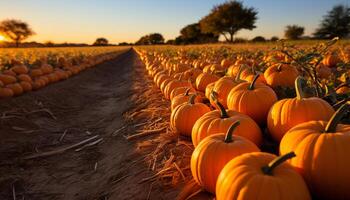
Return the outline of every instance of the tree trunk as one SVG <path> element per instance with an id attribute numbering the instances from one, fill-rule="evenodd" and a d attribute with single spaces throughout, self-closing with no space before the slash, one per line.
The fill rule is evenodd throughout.
<path id="1" fill-rule="evenodd" d="M 19 46 L 19 40 L 17 40 L 15 41 L 16 45 L 16 48 L 20 47 Z"/>
<path id="2" fill-rule="evenodd" d="M 230 34 L 230 42 L 233 43 L 233 35 L 235 34 L 231 33 Z"/>

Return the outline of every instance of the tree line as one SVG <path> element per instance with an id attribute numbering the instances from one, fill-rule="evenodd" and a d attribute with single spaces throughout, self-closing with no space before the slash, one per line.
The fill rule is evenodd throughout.
<path id="1" fill-rule="evenodd" d="M 228 1 L 222 4 L 214 6 L 209 14 L 201 18 L 198 22 L 187 25 L 180 30 L 180 35 L 174 39 L 166 41 L 167 44 L 190 44 L 213 43 L 218 42 L 220 36 L 226 39 L 224 40 L 229 43 L 242 41 L 242 39 L 234 38 L 238 31 L 243 29 L 252 30 L 256 27 L 257 16 L 258 12 L 254 7 L 245 7 L 241 1 Z M 328 39 L 336 37 L 344 38 L 349 36 L 350 32 L 350 8 L 344 5 L 335 5 L 323 18 L 319 26 L 312 35 L 315 39 Z M 18 47 L 22 41 L 35 34 L 27 23 L 20 20 L 11 19 L 0 22 L 0 34 L 10 40 Z M 135 44 L 139 45 L 165 44 L 165 40 L 161 33 L 151 33 L 140 38 Z M 299 39 L 303 36 L 305 28 L 295 24 L 285 26 L 284 36 L 288 39 Z M 96 39 L 93 46 L 105 46 L 110 45 L 106 38 L 101 37 Z M 252 39 L 253 42 L 258 42 L 267 41 L 263 36 L 258 36 Z M 53 42 L 48 42 L 45 46 L 54 46 Z M 269 40 L 273 41 L 278 40 L 278 37 L 273 37 Z M 130 45 L 129 43 L 123 42 L 118 45 Z"/>

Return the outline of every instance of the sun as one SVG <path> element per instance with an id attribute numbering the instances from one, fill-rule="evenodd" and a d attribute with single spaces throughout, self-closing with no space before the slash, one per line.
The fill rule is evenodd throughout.
<path id="1" fill-rule="evenodd" d="M 2 35 L 0 35 L 0 41 L 4 41 L 5 39 L 6 38 Z"/>

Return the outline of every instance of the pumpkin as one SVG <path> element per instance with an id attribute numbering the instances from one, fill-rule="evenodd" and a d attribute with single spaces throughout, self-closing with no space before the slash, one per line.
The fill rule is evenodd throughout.
<path id="1" fill-rule="evenodd" d="M 221 64 L 221 66 L 225 69 L 230 68 L 228 67 L 234 64 L 234 61 L 227 59 L 223 59 L 220 64 Z"/>
<path id="2" fill-rule="evenodd" d="M 210 96 L 212 92 L 215 85 L 215 82 L 208 84 L 205 90 L 205 97 L 209 99 L 212 98 Z"/>
<path id="3" fill-rule="evenodd" d="M 196 79 L 196 89 L 202 92 L 205 92 L 205 90 L 208 84 L 212 83 L 218 80 L 219 78 L 219 77 L 213 74 L 207 73 L 201 73 Z"/>
<path id="4" fill-rule="evenodd" d="M 277 101 L 277 97 L 274 91 L 268 86 L 262 83 L 255 83 L 259 76 L 260 75 L 256 75 L 255 79 L 251 82 L 245 82 L 239 84 L 230 91 L 228 95 L 227 102 L 228 109 L 240 112 L 246 114 L 259 124 L 265 124 L 267 115 L 272 105 Z"/>
<path id="5" fill-rule="evenodd" d="M 184 94 L 189 88 L 189 92 L 194 93 L 197 91 L 192 87 L 177 87 L 179 88 L 175 88 L 171 93 L 170 96 L 170 100 L 173 100 L 173 98 L 179 95 Z"/>
<path id="6" fill-rule="evenodd" d="M 227 108 L 227 97 L 232 88 L 233 88 L 240 83 L 245 81 L 240 79 L 240 73 L 242 69 L 242 67 L 239 72 L 236 77 L 237 78 L 227 77 L 223 77 L 216 81 L 212 89 L 212 90 L 216 92 L 217 96 L 217 100 L 226 108 Z M 215 104 L 211 98 L 208 99 L 210 99 L 212 104 Z"/>
<path id="7" fill-rule="evenodd" d="M 18 64 L 18 65 L 13 66 L 10 70 L 16 73 L 17 74 L 27 74 L 29 71 L 26 65 L 22 64 Z"/>
<path id="8" fill-rule="evenodd" d="M 173 80 L 175 79 L 172 78 L 167 78 L 169 79 L 165 79 L 160 85 L 160 89 L 163 94 L 164 94 L 165 89 L 168 83 L 172 81 Z"/>
<path id="9" fill-rule="evenodd" d="M 5 70 L 1 73 L 5 75 L 7 75 L 14 76 L 14 78 L 17 74 L 14 72 L 10 70 Z"/>
<path id="10" fill-rule="evenodd" d="M 244 154 L 233 159 L 227 163 L 220 173 L 216 185 L 216 200 L 230 200 L 234 199 L 245 200 L 249 200 L 253 199 L 260 200 L 311 200 L 311 196 L 303 179 L 293 168 L 290 164 L 286 163 L 285 161 L 295 156 L 293 152 L 277 157 L 275 155 L 263 152 L 253 152 Z"/>
<path id="11" fill-rule="evenodd" d="M 294 87 L 295 80 L 298 76 L 299 72 L 298 71 L 294 66 L 286 64 L 276 64 L 267 68 L 265 72 L 264 71 L 264 76 L 267 84 L 272 87 L 275 88 L 279 86 L 282 87 Z"/>
<path id="12" fill-rule="evenodd" d="M 271 135 L 276 141 L 280 141 L 285 133 L 290 129 L 295 126 L 301 123 L 313 120 L 329 120 L 334 112 L 334 109 L 324 100 L 320 98 L 314 97 L 308 98 L 304 98 L 304 94 L 302 88 L 306 81 L 302 77 L 298 77 L 295 82 L 295 86 L 297 97 L 295 98 L 291 98 L 283 99 L 275 103 L 271 108 L 268 114 L 267 123 L 268 129 Z"/>
<path id="13" fill-rule="evenodd" d="M 316 71 L 317 71 L 317 75 L 321 78 L 327 79 L 328 78 L 332 75 L 332 70 L 328 67 L 324 66 L 321 62 L 321 64 L 317 66 Z"/>
<path id="14" fill-rule="evenodd" d="M 16 77 L 11 75 L 0 74 L 0 81 L 2 81 L 5 85 L 10 84 L 18 82 L 17 81 Z"/>
<path id="15" fill-rule="evenodd" d="M 41 69 L 37 68 L 38 69 L 31 69 L 30 72 L 30 76 L 33 77 L 38 77 L 43 75 L 43 73 Z"/>
<path id="16" fill-rule="evenodd" d="M 4 88 L 0 87 L 0 98 L 5 98 L 14 96 L 14 92 L 9 88 L 4 87 L 6 88 Z"/>
<path id="17" fill-rule="evenodd" d="M 24 81 L 20 81 L 19 83 L 23 89 L 24 92 L 27 92 L 32 91 L 32 86 L 31 82 Z"/>
<path id="18" fill-rule="evenodd" d="M 322 63 L 323 64 L 328 67 L 336 67 L 337 64 L 341 62 L 341 59 L 337 56 L 339 55 L 332 53 L 334 54 L 328 54 L 323 58 Z"/>
<path id="19" fill-rule="evenodd" d="M 186 71 L 185 71 L 183 75 L 185 80 L 189 80 L 190 78 L 191 82 L 195 81 L 198 76 L 202 73 L 202 70 L 194 68 L 192 68 L 190 69 Z"/>
<path id="20" fill-rule="evenodd" d="M 196 95 L 191 95 L 190 99 L 189 99 L 188 103 L 185 103 L 178 106 L 171 112 L 170 120 L 170 124 L 172 128 L 181 134 L 185 136 L 191 136 L 192 129 L 194 124 L 197 120 L 199 118 L 206 113 L 210 111 L 209 107 L 202 103 L 195 103 L 195 101 Z"/>
<path id="21" fill-rule="evenodd" d="M 282 154 L 288 151 L 294 151 L 299 156 L 290 160 L 290 164 L 303 176 L 311 191 L 319 199 L 350 199 L 350 192 L 349 188 L 350 182 L 350 160 L 347 158 L 350 153 L 350 125 L 339 124 L 341 119 L 349 112 L 350 104 L 343 104 L 328 122 L 323 120 L 305 122 L 294 127 L 287 132 L 280 143 L 280 151 Z"/>
<path id="22" fill-rule="evenodd" d="M 236 127 L 239 126 L 239 121 L 232 124 L 225 134 L 224 133 L 220 133 L 209 136 L 200 142 L 193 152 L 191 159 L 191 170 L 194 180 L 206 190 L 212 193 L 215 193 L 216 182 L 220 172 L 227 162 L 236 157 L 245 153 L 256 152 L 260 151 L 258 147 L 253 143 L 246 139 L 242 137 L 234 135 Z"/>
<path id="23" fill-rule="evenodd" d="M 20 81 L 32 82 L 32 79 L 29 75 L 25 74 L 21 74 L 17 76 L 17 79 Z"/>
<path id="24" fill-rule="evenodd" d="M 191 96 L 189 96 L 196 93 L 191 92 L 190 88 L 188 88 L 184 93 L 177 96 L 172 99 L 174 100 L 171 100 L 171 111 L 175 109 L 178 106 L 184 103 L 188 102 Z M 202 102 L 202 98 L 198 95 L 196 95 L 195 102 L 198 103 Z"/>
<path id="25" fill-rule="evenodd" d="M 18 83 L 11 83 L 13 84 L 9 84 L 4 87 L 11 89 L 13 92 L 15 97 L 16 96 L 20 95 L 24 92 L 22 86 Z"/>
<path id="26" fill-rule="evenodd" d="M 43 74 L 49 74 L 53 72 L 54 71 L 52 66 L 46 63 L 45 63 L 43 64 L 42 64 L 40 68 Z"/>
<path id="27" fill-rule="evenodd" d="M 249 140 L 254 143 L 258 146 L 260 146 L 262 142 L 262 133 L 259 127 L 254 120 L 247 116 L 241 113 L 230 110 L 226 110 L 220 102 L 214 97 L 217 107 L 220 109 L 218 110 L 211 111 L 205 114 L 197 120 L 193 127 L 192 132 L 192 142 L 195 147 L 199 144 L 202 140 L 210 135 L 218 133 L 226 132 L 232 124 L 236 121 L 240 121 L 240 125 L 235 130 L 235 135 L 243 137 Z"/>
<path id="28" fill-rule="evenodd" d="M 170 99 L 170 95 L 173 90 L 179 87 L 192 87 L 192 86 L 191 82 L 187 81 L 179 80 L 174 80 L 170 82 L 166 85 L 166 86 L 164 90 L 164 95 L 166 99 Z"/>

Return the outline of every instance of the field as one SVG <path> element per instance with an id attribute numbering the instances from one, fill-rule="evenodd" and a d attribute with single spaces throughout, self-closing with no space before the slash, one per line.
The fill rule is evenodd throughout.
<path id="1" fill-rule="evenodd" d="M 269 170 L 274 172 L 259 171 L 255 176 L 279 178 L 282 183 L 286 179 L 294 179 L 293 194 L 299 195 L 297 199 L 320 199 L 334 195 L 347 195 L 346 184 L 325 189 L 324 182 L 348 181 L 347 177 L 338 173 L 332 177 L 313 175 L 307 165 L 330 166 L 319 170 L 320 174 L 340 170 L 329 164 L 338 148 L 347 148 L 349 124 L 348 104 L 350 87 L 347 82 L 350 70 L 348 41 L 325 41 L 220 45 L 203 45 L 173 46 L 169 45 L 101 48 L 9 49 L 2 51 L 2 88 L 13 90 L 13 95 L 0 98 L 1 125 L 0 168 L 0 199 L 194 199 L 210 199 L 228 196 L 228 186 L 220 183 L 230 176 L 218 174 L 228 161 L 230 165 L 257 162 L 258 169 L 268 165 L 278 155 L 287 155 L 283 164 L 278 164 Z M 24 81 L 32 84 L 32 90 L 19 93 L 9 85 L 20 84 Z M 49 82 L 37 89 L 34 82 L 47 77 Z M 321 144 L 309 144 L 306 138 L 297 137 L 303 131 L 304 137 L 312 137 Z M 69 76 L 54 80 L 49 77 L 59 71 Z M 339 166 L 348 166 L 343 159 L 335 158 Z M 303 140 L 304 146 L 298 146 L 296 140 Z M 326 145 L 328 154 L 321 149 L 320 145 Z M 235 173 L 234 168 L 222 170 Z M 46 66 L 51 66 L 49 72 L 45 73 Z M 37 75 L 34 70 L 41 70 L 41 74 Z M 24 74 L 29 80 L 21 80 Z M 327 142 L 327 138 L 338 143 Z M 249 172 L 239 172 L 238 176 Z M 301 154 L 304 161 L 298 160 Z M 272 191 L 277 189 L 270 185 Z"/>

